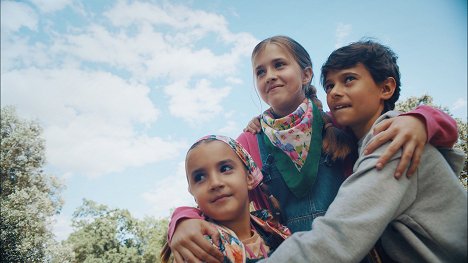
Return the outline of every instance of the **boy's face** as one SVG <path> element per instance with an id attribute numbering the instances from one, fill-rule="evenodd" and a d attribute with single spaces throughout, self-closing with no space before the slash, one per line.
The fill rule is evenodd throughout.
<path id="1" fill-rule="evenodd" d="M 303 70 L 289 52 L 282 47 L 276 44 L 267 44 L 262 51 L 256 55 L 253 61 L 253 67 L 256 80 L 256 85 L 260 95 L 265 102 L 270 105 L 275 113 L 280 116 L 285 116 L 295 111 L 305 98 L 305 94 L 302 88 L 303 85 L 309 82 L 312 76 L 312 69 Z"/>
<path id="2" fill-rule="evenodd" d="M 363 64 L 359 63 L 355 66 L 347 69 L 331 71 L 327 74 L 325 84 L 325 90 L 327 94 L 327 103 L 337 123 L 341 125 L 350 127 L 353 131 L 357 138 L 363 137 L 370 129 L 376 120 L 381 114 L 384 108 L 383 91 L 383 84 L 376 84 L 370 73 Z"/>
<path id="3" fill-rule="evenodd" d="M 235 152 L 225 143 L 221 141 L 210 141 L 201 143 L 188 152 L 186 160 L 186 170 L 190 193 L 194 196 L 201 210 L 209 217 L 221 223 L 227 224 L 234 221 L 242 216 L 249 215 L 249 203 L 248 190 L 250 190 L 253 178 L 247 170 L 243 163 Z"/>

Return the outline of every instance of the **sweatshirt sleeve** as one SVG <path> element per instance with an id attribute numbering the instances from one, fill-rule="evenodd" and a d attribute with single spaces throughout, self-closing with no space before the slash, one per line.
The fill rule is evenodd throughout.
<path id="1" fill-rule="evenodd" d="M 388 144 L 384 147 L 380 147 L 376 152 L 359 159 L 356 170 L 342 185 L 335 199 L 324 216 L 316 218 L 313 223 L 311 231 L 297 232 L 283 242 L 268 259 L 262 262 L 360 262 L 372 248 L 388 225 L 393 219 L 413 202 L 417 191 L 413 189 L 409 190 L 413 182 L 417 182 L 416 176 L 409 178 L 403 175 L 399 181 L 392 176 L 384 176 L 384 174 L 392 174 L 398 163 L 400 155 L 395 155 L 389 163 L 380 171 L 376 170 L 375 165 L 380 155 Z"/>
<path id="2" fill-rule="evenodd" d="M 456 121 L 448 114 L 436 108 L 430 106 L 422 105 L 415 109 L 401 115 L 408 115 L 417 117 L 423 120 L 426 125 L 426 129 L 428 137 L 428 142 L 436 147 L 446 147 L 451 148 L 456 142 L 458 138 L 458 134 L 457 125 Z"/>
<path id="3" fill-rule="evenodd" d="M 192 207 L 183 206 L 175 209 L 171 217 L 171 218 L 168 229 L 168 238 L 169 244 L 171 240 L 178 222 L 183 219 L 204 219 L 199 209 Z"/>

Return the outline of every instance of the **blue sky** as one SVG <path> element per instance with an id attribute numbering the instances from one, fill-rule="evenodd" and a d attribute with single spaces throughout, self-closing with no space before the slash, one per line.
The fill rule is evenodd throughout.
<path id="1" fill-rule="evenodd" d="M 63 195 L 65 204 L 61 214 L 56 218 L 55 231 L 58 239 L 64 239 L 71 230 L 69 223 L 73 212 L 85 198 L 113 207 L 126 209 L 139 218 L 146 216 L 165 217 L 176 206 L 193 204 L 193 198 L 188 194 L 183 162 L 187 148 L 198 138 L 207 134 L 224 134 L 235 138 L 252 117 L 267 109 L 255 92 L 250 63 L 250 51 L 262 39 L 279 34 L 291 36 L 308 50 L 313 60 L 315 76 L 320 75 L 320 67 L 331 52 L 336 48 L 364 37 L 372 37 L 389 46 L 398 54 L 403 86 L 401 99 L 426 94 L 433 96 L 436 104 L 447 106 L 456 117 L 467 119 L 467 2 L 458 0 L 334 1 L 305 0 L 301 1 L 200 1 L 91 1 L 57 0 L 5 1 L 1 0 L 1 105 L 15 105 L 21 116 L 39 121 L 43 125 L 47 151 L 47 172 L 61 178 L 66 186 Z M 320 88 L 319 97 L 324 101 L 324 92 Z M 313 83 L 320 87 L 317 76 Z"/>

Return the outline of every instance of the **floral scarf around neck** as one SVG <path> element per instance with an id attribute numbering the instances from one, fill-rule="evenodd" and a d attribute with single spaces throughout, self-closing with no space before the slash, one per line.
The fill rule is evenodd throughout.
<path id="1" fill-rule="evenodd" d="M 263 141 L 269 155 L 273 156 L 275 161 L 275 165 L 283 178 L 287 186 L 296 197 L 301 198 L 309 193 L 317 177 L 318 169 L 321 156 L 323 123 L 320 111 L 309 99 L 305 99 L 296 111 L 285 117 L 275 120 L 270 109 L 264 112 L 261 122 L 263 132 L 259 144 Z"/>
<path id="2" fill-rule="evenodd" d="M 300 171 L 306 161 L 310 146 L 310 143 L 312 135 L 313 107 L 311 100 L 306 98 L 296 111 L 282 118 L 275 119 L 271 108 L 263 113 L 261 121 L 262 130 L 269 139 L 272 144 L 280 149 L 291 159 L 298 171 Z"/>

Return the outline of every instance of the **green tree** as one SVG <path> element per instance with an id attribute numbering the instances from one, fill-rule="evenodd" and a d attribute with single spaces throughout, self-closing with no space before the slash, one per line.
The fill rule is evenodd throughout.
<path id="1" fill-rule="evenodd" d="M 167 219 L 158 220 L 151 218 L 147 218 L 140 220 L 133 218 L 127 210 L 121 209 L 111 209 L 104 205 L 102 205 L 90 200 L 83 200 L 83 204 L 73 213 L 72 225 L 75 230 L 69 237 L 66 242 L 72 247 L 74 254 L 74 262 L 158 262 L 159 258 L 158 256 L 167 228 L 168 223 Z"/>
<path id="2" fill-rule="evenodd" d="M 467 122 L 459 118 L 455 118 L 458 127 L 458 131 L 459 135 L 458 140 L 454 147 L 464 151 L 465 155 L 465 163 L 464 168 L 459 177 L 461 182 L 467 190 L 468 179 L 467 164 L 467 155 L 468 151 L 467 138 Z M 432 106 L 438 108 L 443 111 L 452 116 L 448 108 L 438 105 L 434 105 L 432 96 L 427 95 L 423 95 L 419 97 L 411 97 L 404 101 L 396 103 L 395 109 L 404 112 L 406 112 L 420 105 L 425 105 Z"/>
<path id="3" fill-rule="evenodd" d="M 43 262 L 46 257 L 48 245 L 53 241 L 53 235 L 51 231 L 52 216 L 60 212 L 63 202 L 60 196 L 62 185 L 55 177 L 45 174 L 42 169 L 45 163 L 45 152 L 44 141 L 41 137 L 42 129 L 36 122 L 24 120 L 18 117 L 14 108 L 10 106 L 1 108 L 1 154 L 0 158 L 1 168 L 1 186 L 0 190 L 1 202 L 0 229 L 1 248 L 0 257 L 0 262 Z"/>

